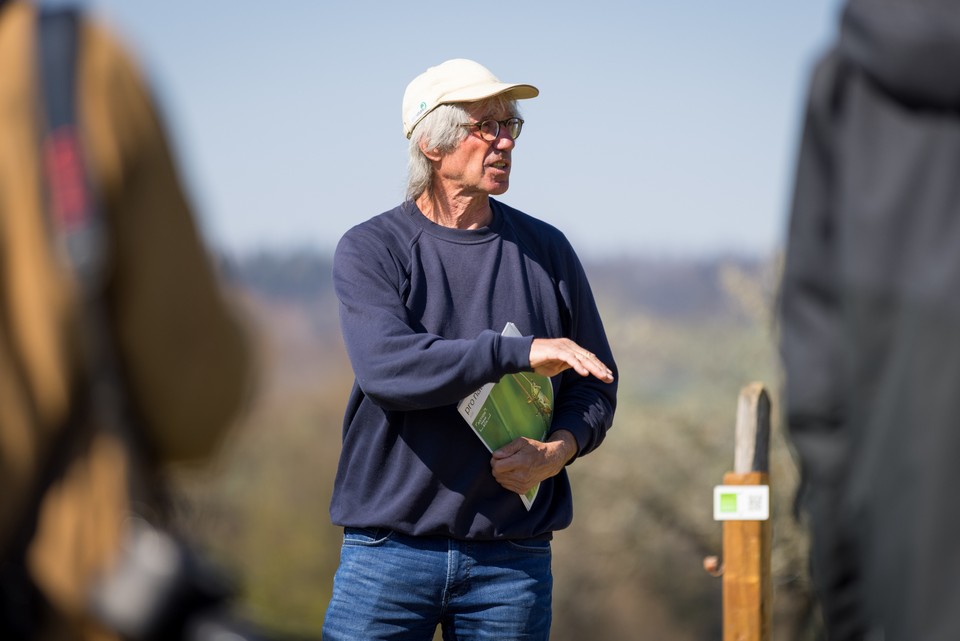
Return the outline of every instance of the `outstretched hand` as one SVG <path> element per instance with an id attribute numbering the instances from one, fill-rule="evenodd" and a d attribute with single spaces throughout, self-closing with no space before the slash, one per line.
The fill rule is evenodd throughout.
<path id="1" fill-rule="evenodd" d="M 565 338 L 549 339 L 545 338 L 535 338 L 532 342 L 530 352 L 530 364 L 534 372 L 549 377 L 554 376 L 568 369 L 573 369 L 582 376 L 593 376 L 604 382 L 609 383 L 614 380 L 612 371 L 592 353 L 570 340 Z"/>

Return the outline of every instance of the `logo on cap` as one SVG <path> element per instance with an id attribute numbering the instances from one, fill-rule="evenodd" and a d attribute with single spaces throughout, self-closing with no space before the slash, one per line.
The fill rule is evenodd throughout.
<path id="1" fill-rule="evenodd" d="M 408 118 L 411 122 L 417 120 L 418 117 L 426 111 L 428 106 L 426 101 L 421 101 L 417 107 L 416 110 L 409 114 Z"/>

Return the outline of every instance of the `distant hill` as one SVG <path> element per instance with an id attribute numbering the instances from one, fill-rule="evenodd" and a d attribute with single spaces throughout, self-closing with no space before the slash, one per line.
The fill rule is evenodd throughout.
<path id="1" fill-rule="evenodd" d="M 764 289 L 766 298 L 772 285 L 773 260 L 754 257 L 736 256 L 682 259 L 660 259 L 639 256 L 587 261 L 584 265 L 597 298 L 613 311 L 632 314 L 639 312 L 661 319 L 680 320 L 706 317 L 735 320 L 744 316 L 743 301 L 736 291 L 738 283 L 751 282 L 751 287 Z M 328 312 L 337 308 L 331 281 L 332 256 L 319 251 L 300 250 L 288 252 L 256 252 L 223 261 L 224 271 L 231 282 L 265 300 L 297 304 Z"/>
<path id="2" fill-rule="evenodd" d="M 596 296 L 604 304 L 611 306 L 612 310 L 628 314 L 641 313 L 664 320 L 691 320 L 708 317 L 714 320 L 754 320 L 754 314 L 749 308 L 753 303 L 745 298 L 769 299 L 775 276 L 775 260 L 743 256 L 728 256 L 681 259 L 662 259 L 639 256 L 584 263 Z"/>
<path id="3" fill-rule="evenodd" d="M 223 258 L 221 262 L 226 278 L 235 285 L 239 285 L 265 298 L 293 302 L 314 303 L 322 299 L 333 296 L 331 277 L 332 257 L 324 253 L 310 250 L 285 251 L 260 251 L 229 258 Z"/>

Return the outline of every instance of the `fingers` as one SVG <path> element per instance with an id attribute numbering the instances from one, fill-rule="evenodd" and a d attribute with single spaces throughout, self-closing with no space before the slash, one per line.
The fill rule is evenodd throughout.
<path id="1" fill-rule="evenodd" d="M 575 439 L 569 431 L 560 429 L 546 442 L 536 441 L 523 437 L 518 438 L 493 453 L 491 464 L 494 477 L 501 486 L 513 492 L 524 493 L 540 482 L 559 473 L 577 450 Z"/>
<path id="2" fill-rule="evenodd" d="M 537 372 L 551 377 L 569 368 L 573 369 L 581 376 L 593 376 L 605 382 L 613 382 L 613 373 L 595 354 L 568 339 L 534 339 L 531 345 L 530 360 L 531 366 Z"/>
<path id="3" fill-rule="evenodd" d="M 523 437 L 516 439 L 496 450 L 492 454 L 493 459 L 505 459 L 510 457 L 517 453 L 524 447 L 525 443 Z"/>
<path id="4" fill-rule="evenodd" d="M 500 485 L 511 492 L 524 493 L 536 484 L 536 479 L 532 477 L 529 466 L 527 465 L 518 465 L 518 461 L 513 461 L 502 459 L 493 459 L 492 472 L 495 479 Z"/>
<path id="5" fill-rule="evenodd" d="M 500 485 L 512 492 L 524 493 L 538 482 L 535 471 L 540 463 L 539 447 L 543 445 L 521 436 L 494 452 L 491 461 L 492 474 Z"/>
<path id="6" fill-rule="evenodd" d="M 587 351 L 575 352 L 575 357 L 577 364 L 572 366 L 583 376 L 592 375 L 605 382 L 613 382 L 613 372 L 592 353 Z"/>

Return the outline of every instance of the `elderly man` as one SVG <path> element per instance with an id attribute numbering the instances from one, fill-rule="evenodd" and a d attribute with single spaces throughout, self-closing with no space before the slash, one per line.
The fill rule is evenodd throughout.
<path id="1" fill-rule="evenodd" d="M 572 518 L 571 492 L 564 466 L 599 446 L 612 422 L 616 401 L 615 367 L 598 311 L 581 264 L 566 238 L 555 228 L 492 198 L 508 191 L 513 149 L 523 126 L 515 101 L 539 95 L 532 85 L 503 83 L 478 63 L 457 58 L 427 70 L 408 85 L 402 103 L 403 128 L 410 141 L 408 199 L 400 205 L 349 230 L 340 241 L 334 260 L 334 282 L 340 302 L 342 331 L 356 377 L 344 420 L 342 452 L 331 504 L 332 521 L 345 528 L 341 560 L 324 626 L 324 639 L 431 639 L 439 624 L 446 639 L 548 639 L 551 616 L 550 540 L 554 531 L 568 526 Z M 520 437 L 490 454 L 457 411 L 457 403 L 483 385 L 522 371 L 553 377 L 552 424 L 543 440 Z M 539 484 L 539 493 L 528 510 L 518 496 Z M 522 336 L 501 335 L 507 322 L 515 323 Z"/>

